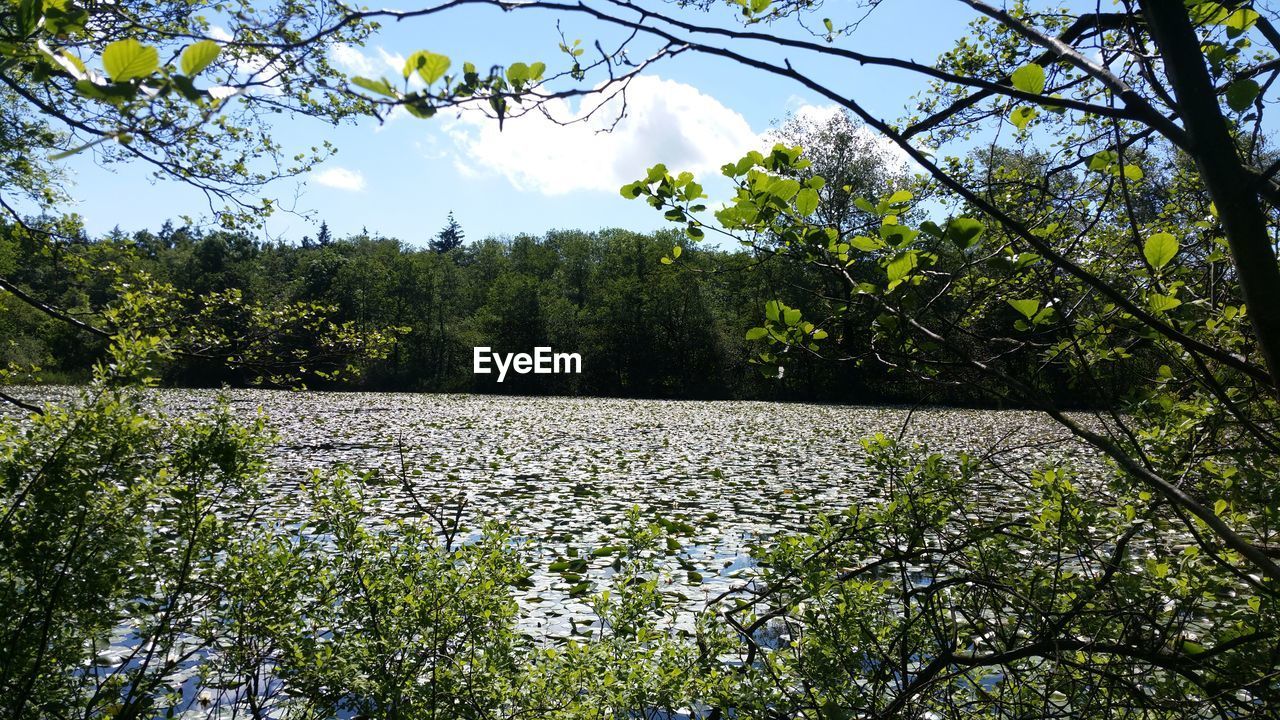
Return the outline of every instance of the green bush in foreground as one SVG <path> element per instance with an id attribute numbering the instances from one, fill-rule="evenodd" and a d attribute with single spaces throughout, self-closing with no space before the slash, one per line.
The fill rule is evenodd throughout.
<path id="1" fill-rule="evenodd" d="M 864 442 L 885 494 L 755 550 L 759 576 L 714 601 L 691 630 L 676 630 L 677 602 L 665 591 L 664 530 L 631 514 L 612 585 L 591 599 L 602 622 L 593 632 L 560 643 L 526 633 L 517 598 L 534 568 L 513 529 L 492 525 L 471 542 L 448 541 L 426 516 L 381 520 L 356 475 L 315 473 L 306 489 L 306 522 L 288 524 L 261 495 L 266 437 L 261 422 L 241 426 L 225 409 L 184 421 L 166 415 L 136 390 L 111 388 L 109 368 L 74 403 L 0 425 L 4 517 L 0 537 L 0 695 L 4 717 L 185 717 L 570 718 L 645 717 L 837 718 L 1268 717 L 1276 705 L 1276 606 L 1243 577 L 1198 551 L 1193 538 L 1170 531 L 1169 507 L 1053 465 L 1014 477 L 975 457 L 947 458 L 879 436 Z M 127 626 L 133 634 L 127 657 L 103 657 L 109 636 Z"/>

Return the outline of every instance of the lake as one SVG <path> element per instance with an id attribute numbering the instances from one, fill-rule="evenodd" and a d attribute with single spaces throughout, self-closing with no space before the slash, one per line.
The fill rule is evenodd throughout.
<path id="1" fill-rule="evenodd" d="M 1071 458 L 1087 469 L 1100 467 L 1094 454 L 1073 441 L 1048 417 L 1035 412 L 797 404 L 423 394 L 345 393 L 233 390 L 221 394 L 245 418 L 264 411 L 279 438 L 272 448 L 271 489 L 281 506 L 300 513 L 296 489 L 311 471 L 343 465 L 378 476 L 366 488 L 387 516 L 418 513 L 399 485 L 402 471 L 422 498 L 434 495 L 463 510 L 462 524 L 471 531 L 489 520 L 508 520 L 528 542 L 534 560 L 543 567 L 571 555 L 589 561 L 585 572 L 540 572 L 522 599 L 531 629 L 559 638 L 593 621 L 583 582 L 594 592 L 606 586 L 612 557 L 592 557 L 591 551 L 606 546 L 628 510 L 637 507 L 643 516 L 668 522 L 677 530 L 681 549 L 670 558 L 669 591 L 692 611 L 745 575 L 751 564 L 744 546 L 782 531 L 803 529 L 818 513 L 835 511 L 881 497 L 883 482 L 869 471 L 860 439 L 878 432 L 903 437 L 942 452 L 998 453 L 1002 464 L 1017 471 L 1054 458 Z M 220 393 L 212 391 L 158 390 L 163 405 L 182 415 L 212 407 Z M 996 511 L 1014 499 L 1009 479 L 995 472 L 971 489 Z"/>
<path id="2" fill-rule="evenodd" d="M 747 547 L 782 532 L 801 531 L 817 516 L 883 497 L 885 481 L 870 470 L 861 440 L 876 433 L 899 436 L 942 453 L 992 454 L 992 469 L 969 487 L 983 512 L 1014 513 L 1025 471 L 1050 460 L 1071 459 L 1091 478 L 1103 478 L 1101 461 L 1045 416 L 1035 412 L 797 404 L 415 394 L 157 390 L 156 397 L 170 411 L 185 416 L 214 408 L 220 396 L 246 421 L 263 412 L 277 437 L 270 449 L 268 505 L 286 525 L 306 518 L 300 485 L 313 471 L 346 466 L 368 477 L 362 488 L 375 511 L 369 522 L 420 514 L 401 481 L 407 477 L 418 499 L 438 498 L 449 508 L 461 508 L 462 543 L 488 520 L 508 521 L 516 528 L 535 573 L 518 597 L 522 610 L 521 629 L 540 642 L 557 643 L 599 627 L 590 596 L 609 587 L 615 557 L 607 551 L 627 513 L 635 507 L 643 517 L 665 523 L 673 538 L 661 560 L 664 593 L 675 605 L 674 629 L 692 630 L 697 611 L 725 590 L 750 583 L 754 564 Z M 97 657 L 98 672 L 110 673 L 139 645 L 136 629 L 122 623 Z M 182 707 L 191 706 L 199 689 L 201 655 L 185 661 L 170 680 L 182 691 Z M 15 388 L 10 391 L 30 401 L 70 399 L 72 388 Z"/>

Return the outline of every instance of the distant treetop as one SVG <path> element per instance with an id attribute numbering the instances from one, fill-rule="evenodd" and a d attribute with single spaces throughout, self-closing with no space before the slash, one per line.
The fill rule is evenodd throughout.
<path id="1" fill-rule="evenodd" d="M 465 238 L 465 233 L 451 211 L 447 217 L 447 222 L 445 226 L 428 245 L 436 253 L 444 253 L 457 248 L 461 246 Z"/>

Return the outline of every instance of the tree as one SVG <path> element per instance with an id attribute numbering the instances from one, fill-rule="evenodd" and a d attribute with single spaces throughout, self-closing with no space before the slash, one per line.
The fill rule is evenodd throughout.
<path id="1" fill-rule="evenodd" d="M 1265 87 L 1253 78 L 1271 74 L 1280 36 L 1253 4 L 1121 2 L 1122 12 L 1062 15 L 967 1 L 981 16 L 970 32 L 992 41 L 981 49 L 964 40 L 934 66 L 864 54 L 842 46 L 706 28 L 668 17 L 631 22 L 645 31 L 793 79 L 843 105 L 900 147 L 951 202 L 949 218 L 905 224 L 917 196 L 904 189 L 858 203 L 880 220 L 869 232 L 846 235 L 814 214 L 822 199 L 800 147 L 752 153 L 724 169 L 739 184 L 734 202 L 715 215 L 720 224 L 745 241 L 774 236 L 845 284 L 816 319 L 774 301 L 748 337 L 764 343 L 760 363 L 784 364 L 783 349 L 817 352 L 840 319 L 858 311 L 875 318 L 868 328 L 878 360 L 925 383 L 963 383 L 1040 408 L 1114 463 L 1116 486 L 1082 490 L 1062 467 L 1030 475 L 1028 485 L 1043 503 L 1027 525 L 999 517 L 957 534 L 941 495 L 921 488 L 919 497 L 940 513 L 904 545 L 949 556 L 929 572 L 948 579 L 946 601 L 926 591 L 906 615 L 934 636 L 921 639 L 894 621 L 882 626 L 893 652 L 921 659 L 923 667 L 910 683 L 834 702 L 841 712 L 891 714 L 924 708 L 940 693 L 956 708 L 955 679 L 978 685 L 995 672 L 1005 688 L 1059 697 L 1030 712 L 1104 714 L 1134 712 L 1254 714 L 1278 701 L 1263 679 L 1276 671 L 1276 655 L 1255 650 L 1276 638 L 1274 607 L 1280 575 L 1276 562 L 1275 425 L 1278 266 L 1272 239 L 1278 198 L 1272 167 L 1261 164 Z M 895 67 L 930 77 L 935 84 L 915 115 L 895 123 L 876 118 L 855 99 L 794 70 L 805 51 L 827 59 Z M 1140 354 L 1147 361 L 1118 409 L 1089 423 L 1063 412 L 1046 393 L 1047 367 L 1066 368 L 1080 393 L 1097 393 L 1106 369 Z M 701 189 L 694 178 L 657 167 L 621 192 L 647 199 L 698 237 L 713 226 L 700 219 Z M 1011 127 L 1013 144 L 1052 148 L 1043 155 L 1002 150 L 994 140 L 966 161 L 920 151 Z M 777 44 L 792 54 L 783 65 L 689 38 L 686 31 Z M 800 673 L 795 683 L 840 695 L 802 654 L 760 651 L 752 654 Z M 789 568 L 806 579 L 822 564 L 854 567 L 842 582 L 857 583 L 876 543 L 833 556 Z M 1001 634 L 977 648 L 964 639 L 993 615 L 1026 627 L 1023 638 Z M 988 559 L 1011 553 L 1029 558 L 1026 573 L 963 560 L 966 545 Z M 852 604 L 847 586 L 835 582 L 810 596 Z M 807 3 L 778 3 L 760 21 L 806 12 Z M 1202 598 L 1233 592 L 1240 603 L 1200 612 Z M 823 603 L 799 622 L 846 623 Z M 1092 576 L 1089 590 L 1035 579 L 1079 575 Z M 881 270 L 876 278 L 854 277 L 848 270 L 871 259 Z M 1043 553 L 1055 544 L 1071 554 L 1070 570 Z M 842 537 L 874 536 L 861 517 Z M 1194 632 L 1176 620 L 1190 613 L 1205 621 Z M 784 603 L 765 610 L 790 618 L 801 611 Z M 981 701 L 1017 714 L 1017 700 Z M 1088 57 L 1093 41 L 1107 48 L 1101 63 Z M 1136 542 L 1156 550 L 1144 560 L 1134 557 Z M 892 664 L 892 654 L 848 662 Z M 892 597 L 869 592 L 860 602 L 890 602 Z M 1158 613 L 1143 611 L 1171 595 L 1175 598 Z M 1050 674 L 1036 679 L 1024 675 L 1033 665 Z M 1014 605 L 1045 609 L 1009 616 Z M 1155 194 L 1159 213 L 1138 198 Z M 1086 618 L 1109 617 L 1110 631 Z M 863 647 L 869 638 L 849 637 L 844 642 Z M 781 587 L 800 591 L 784 572 Z M 1023 588 L 1002 602 L 1003 588 Z M 911 460 L 889 452 L 898 466 Z"/>
<path id="2" fill-rule="evenodd" d="M 646 2 L 493 2 L 507 11 L 543 10 L 591 20 L 624 35 L 618 43 L 562 44 L 563 68 L 520 62 L 482 72 L 426 50 L 409 55 L 401 79 L 352 78 L 357 91 L 337 97 L 376 114 L 400 107 L 422 118 L 459 103 L 477 103 L 500 123 L 556 99 L 590 93 L 624 93 L 627 80 L 676 54 L 705 54 L 790 80 L 841 106 L 900 149 L 925 176 L 924 184 L 854 201 L 871 230 L 851 234 L 821 219 L 824 183 L 799 148 L 779 144 L 725 165 L 736 195 L 710 219 L 697 179 L 659 165 L 621 191 L 658 207 L 693 240 L 721 230 L 770 252 L 778 243 L 844 285 L 814 314 L 775 298 L 747 337 L 760 343 L 759 363 L 775 369 L 800 353 L 819 353 L 855 312 L 868 318 L 873 360 L 922 383 L 959 384 L 1040 408 L 1112 464 L 1108 482 L 1088 482 L 1063 465 L 1003 474 L 980 457 L 945 458 L 876 436 L 866 450 L 886 485 L 887 499 L 822 523 L 813 537 L 785 538 L 766 556 L 766 586 L 737 593 L 717 616 L 733 630 L 728 643 L 702 643 L 697 658 L 667 665 L 703 672 L 695 699 L 742 716 L 871 717 L 1267 717 L 1274 716 L 1280 630 L 1276 476 L 1280 470 L 1280 279 L 1274 240 L 1280 181 L 1263 151 L 1280 39 L 1271 7 L 1259 2 L 1121 0 L 1109 11 L 961 0 L 979 18 L 953 50 L 932 64 L 860 51 L 857 18 L 891 0 L 867 0 L 849 20 L 818 17 L 812 0 L 732 1 L 737 26 Z M 240 133 L 202 143 L 196 133 L 214 99 L 190 87 L 210 46 L 192 43 L 165 56 L 192 55 L 186 72 L 159 66 L 154 46 L 129 44 L 128 32 L 168 46 L 194 38 L 190 10 L 174 7 L 161 25 L 96 4 L 92 35 L 75 7 L 25 3 L 7 19 L 2 79 L 36 121 L 46 114 L 88 139 L 217 189 L 249 171 L 244 163 L 216 164 L 218 145 Z M 324 66 L 306 53 L 370 22 L 431 16 L 457 5 L 445 2 L 405 11 L 283 6 L 277 23 L 248 8 L 227 15 L 252 20 L 239 60 L 268 57 L 291 71 Z M 1095 392 L 1107 367 L 1136 356 L 1145 361 L 1124 404 L 1088 421 L 1063 411 L 1047 391 L 1046 367 L 1065 368 L 1079 393 Z M 857 66 L 911 73 L 933 85 L 905 118 L 877 117 L 844 82 Z M 982 515 L 965 500 L 968 488 L 993 476 L 1022 490 L 1011 512 Z M 96 50 L 104 42 L 105 83 L 90 82 L 64 50 Z M 323 112 L 323 100 L 289 92 L 257 102 Z M 792 629 L 785 644 L 760 641 L 771 620 Z M 150 128 L 153 103 L 174 104 L 172 121 Z M 622 694 L 594 706 L 633 709 L 639 696 Z M 945 210 L 924 221 L 917 201 L 928 195 Z M 675 3 L 712 12 L 719 3 L 701 0 Z M 735 650 L 741 660 L 726 668 L 715 661 Z"/>
<path id="3" fill-rule="evenodd" d="M 804 147 L 810 166 L 802 172 L 805 177 L 821 176 L 826 182 L 817 190 L 820 201 L 816 211 L 821 222 L 837 229 L 843 235 L 858 235 L 877 225 L 878 219 L 855 204 L 856 198 L 883 194 L 890 188 L 905 187 L 910 180 L 907 163 L 894 146 L 857 121 L 844 109 L 826 118 L 791 115 L 772 135 L 777 141 L 787 145 Z"/>
<path id="4" fill-rule="evenodd" d="M 325 247 L 329 245 L 333 242 L 332 236 L 327 225 L 327 222 L 322 222 L 316 238 L 316 242 L 320 247 Z"/>
<path id="5" fill-rule="evenodd" d="M 435 253 L 445 253 L 460 247 L 464 240 L 464 233 L 460 225 L 456 220 L 452 212 L 449 212 L 445 226 L 428 245 Z"/>

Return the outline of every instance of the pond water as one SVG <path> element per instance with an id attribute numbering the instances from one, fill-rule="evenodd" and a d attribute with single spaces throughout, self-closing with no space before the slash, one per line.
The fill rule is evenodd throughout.
<path id="1" fill-rule="evenodd" d="M 521 590 L 522 630 L 546 643 L 558 642 L 598 626 L 589 597 L 609 586 L 614 556 L 607 551 L 629 511 L 666 524 L 674 539 L 662 561 L 665 594 L 679 603 L 675 628 L 691 629 L 697 611 L 725 590 L 748 583 L 753 565 L 747 546 L 781 532 L 803 530 L 816 516 L 882 498 L 886 481 L 871 470 L 860 440 L 877 433 L 898 436 L 940 452 L 992 455 L 994 469 L 967 489 L 994 513 L 1009 510 L 1018 497 L 1002 467 L 1016 474 L 1051 460 L 1071 459 L 1088 477 L 1102 477 L 1100 460 L 1044 415 L 1034 412 L 796 404 L 410 394 L 155 390 L 163 407 L 181 416 L 209 410 L 223 398 L 246 421 L 262 412 L 277 437 L 270 449 L 268 500 L 286 521 L 305 518 L 300 485 L 313 471 L 345 466 L 370 476 L 362 486 L 372 509 L 371 521 L 419 513 L 400 481 L 407 476 L 419 499 L 438 496 L 451 508 L 461 508 L 462 542 L 489 520 L 509 521 L 524 540 L 535 572 L 531 586 Z M 137 645 L 136 632 L 124 624 L 113 633 L 93 672 L 112 673 Z M 195 708 L 200 657 L 192 657 L 173 678 L 185 708 Z M 21 397 L 34 401 L 71 399 L 71 388 L 22 388 Z"/>
<path id="2" fill-rule="evenodd" d="M 406 472 L 420 497 L 438 496 L 463 507 L 462 525 L 472 531 L 488 520 L 508 520 L 527 540 L 541 568 L 571 556 L 588 561 L 567 572 L 540 572 L 522 599 L 532 629 L 556 638 L 591 625 L 594 617 L 585 596 L 606 586 L 613 557 L 592 557 L 592 550 L 608 546 L 631 507 L 676 529 L 681 548 L 670 557 L 669 590 L 693 611 L 738 580 L 751 565 L 744 546 L 781 531 L 803 529 L 818 513 L 835 511 L 882 496 L 884 482 L 869 470 L 860 440 L 877 432 L 903 437 L 941 452 L 999 453 L 1000 461 L 1013 468 L 1030 468 L 1052 458 L 1068 457 L 1086 467 L 1097 467 L 1097 459 L 1043 414 L 1031 412 L 763 403 L 369 393 L 320 393 L 242 390 L 222 393 L 238 414 L 265 413 L 279 438 L 272 449 L 271 492 L 288 507 L 297 507 L 298 484 L 313 470 L 345 465 L 359 471 L 374 471 L 387 482 L 370 484 L 373 505 L 388 516 L 417 514 L 413 502 L 398 486 Z M 163 404 L 180 414 L 211 408 L 220 394 L 212 391 L 160 391 Z M 1003 477 L 996 474 L 971 488 L 995 508 L 1011 500 Z"/>

